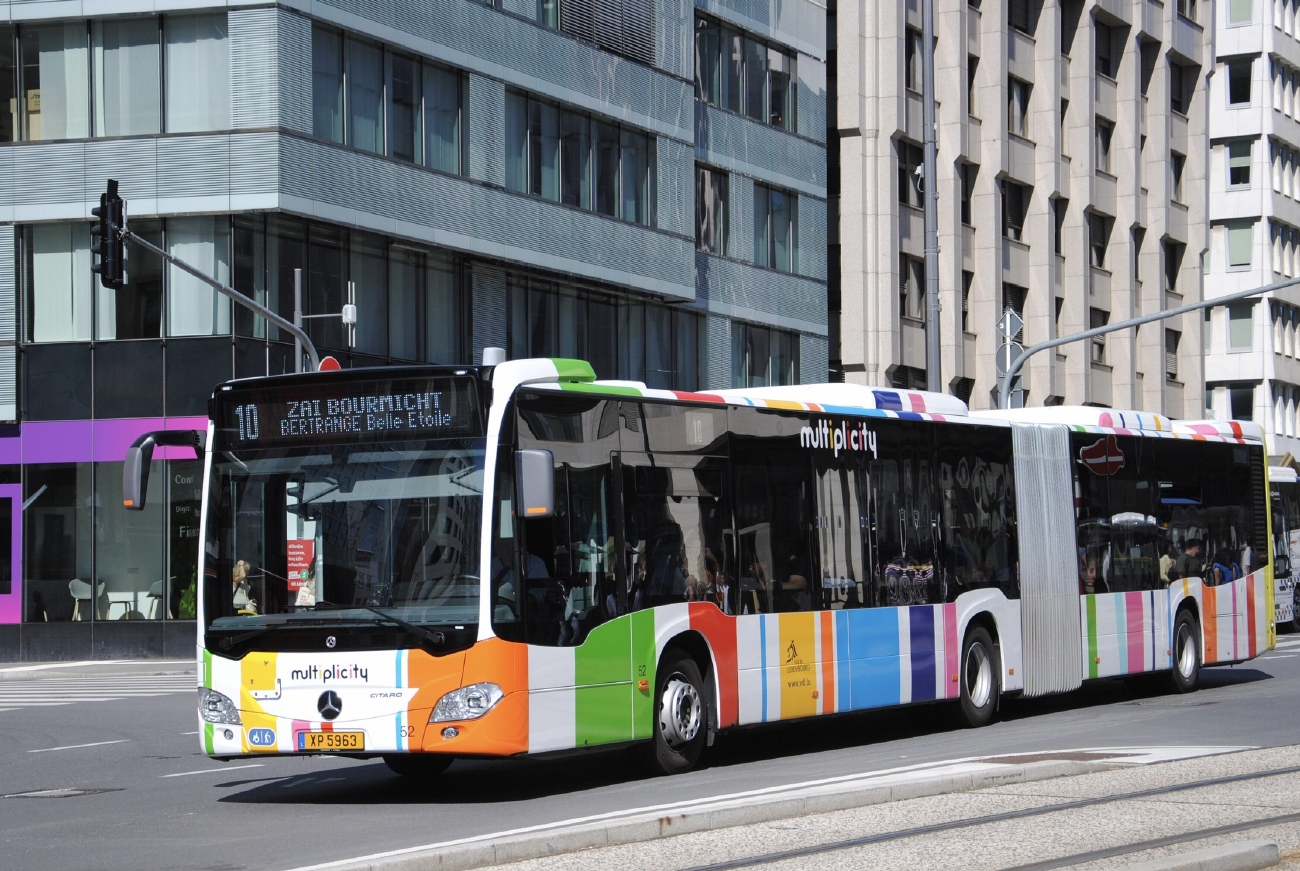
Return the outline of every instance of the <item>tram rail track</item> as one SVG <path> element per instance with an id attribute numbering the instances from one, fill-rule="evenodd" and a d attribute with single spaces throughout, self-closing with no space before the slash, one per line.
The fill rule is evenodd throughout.
<path id="1" fill-rule="evenodd" d="M 1210 778 L 1110 795 L 1078 799 L 894 830 L 685 868 L 680 871 L 728 871 L 823 855 L 922 836 L 1026 819 L 1128 801 L 1140 801 L 1189 791 L 1289 775 L 1300 774 L 1300 765 Z M 1140 841 L 1010 867 L 1006 871 L 1045 871 L 1185 843 L 1277 825 L 1300 822 L 1300 811 Z"/>

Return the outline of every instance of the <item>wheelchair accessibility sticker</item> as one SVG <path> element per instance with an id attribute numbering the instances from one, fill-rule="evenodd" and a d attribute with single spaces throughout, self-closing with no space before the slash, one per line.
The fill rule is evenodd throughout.
<path id="1" fill-rule="evenodd" d="M 248 731 L 248 741 L 251 746 L 260 747 L 270 747 L 276 745 L 276 737 L 275 733 L 272 729 L 264 728 L 253 728 Z"/>

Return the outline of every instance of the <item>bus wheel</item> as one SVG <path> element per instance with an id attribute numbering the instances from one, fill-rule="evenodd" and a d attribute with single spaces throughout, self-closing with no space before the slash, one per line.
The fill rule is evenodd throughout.
<path id="1" fill-rule="evenodd" d="M 407 753 L 386 755 L 382 757 L 384 762 L 390 770 L 397 774 L 414 780 L 423 779 L 429 779 L 441 774 L 451 765 L 454 757 L 438 754 Z"/>
<path id="2" fill-rule="evenodd" d="M 1171 674 L 1172 689 L 1179 693 L 1187 693 L 1195 690 L 1199 679 L 1199 672 L 1201 667 L 1200 634 L 1198 623 L 1190 610 L 1185 609 L 1179 612 L 1174 625 L 1173 638 L 1173 668 Z"/>
<path id="3" fill-rule="evenodd" d="M 991 722 L 998 708 L 998 673 L 1000 669 L 997 651 L 987 630 L 981 626 L 974 626 L 967 632 L 962 651 L 960 666 L 960 703 L 963 719 L 970 727 L 981 727 Z"/>
<path id="4" fill-rule="evenodd" d="M 1300 632 L 1300 581 L 1293 587 L 1293 617 L 1291 623 L 1291 630 Z"/>
<path id="5" fill-rule="evenodd" d="M 674 774 L 688 771 L 696 765 L 705 744 L 709 720 L 706 696 L 699 668 L 694 660 L 682 653 L 664 662 L 657 683 L 658 691 L 655 704 L 652 745 L 651 767 L 657 774 Z"/>

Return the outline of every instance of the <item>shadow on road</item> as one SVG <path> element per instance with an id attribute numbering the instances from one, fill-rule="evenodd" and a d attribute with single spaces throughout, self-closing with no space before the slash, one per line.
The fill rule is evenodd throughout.
<path id="1" fill-rule="evenodd" d="M 232 780 L 214 784 L 214 788 L 230 792 L 218 799 L 223 803 L 353 805 L 454 805 L 522 802 L 614 786 L 634 786 L 650 776 L 634 748 L 515 760 L 458 760 L 448 771 L 426 782 L 396 776 L 380 761 L 311 759 L 312 769 L 293 775 Z M 965 745 L 956 705 L 952 702 L 864 712 L 747 728 L 721 736 L 705 757 L 707 766 L 713 769 L 791 759 L 855 747 L 873 747 L 951 731 L 954 746 Z M 1017 728 L 1016 723 L 1068 712 L 1085 712 L 1114 705 L 1149 705 L 1161 707 L 1196 707 L 1230 702 L 1220 691 L 1272 679 L 1271 675 L 1252 667 L 1203 669 L 1200 690 L 1184 696 L 1170 692 L 1165 674 L 1095 681 L 1072 693 L 1033 699 L 1005 699 L 998 717 L 1004 727 Z"/>

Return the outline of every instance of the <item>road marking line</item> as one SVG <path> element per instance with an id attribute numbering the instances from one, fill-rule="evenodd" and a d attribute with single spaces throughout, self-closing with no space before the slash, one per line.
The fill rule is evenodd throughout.
<path id="1" fill-rule="evenodd" d="M 181 735 L 186 736 L 191 736 L 198 735 L 201 733 L 198 731 L 187 732 L 181 733 Z"/>
<path id="2" fill-rule="evenodd" d="M 1289 658 L 1295 658 L 1300 655 L 1300 654 L 1280 654 L 1278 655 L 1270 655 L 1259 657 L 1262 660 L 1271 660 Z"/>
<path id="3" fill-rule="evenodd" d="M 263 766 L 262 762 L 254 764 L 201 770 L 169 774 L 160 776 L 162 778 L 172 778 L 199 774 L 220 773 Z"/>
<path id="4" fill-rule="evenodd" d="M 130 739 L 120 739 L 116 740 L 98 742 L 76 745 L 71 745 L 56 747 L 31 750 L 26 752 L 33 753 L 49 752 L 72 749 L 77 749 L 109 745 L 121 743 L 125 743 Z"/>

